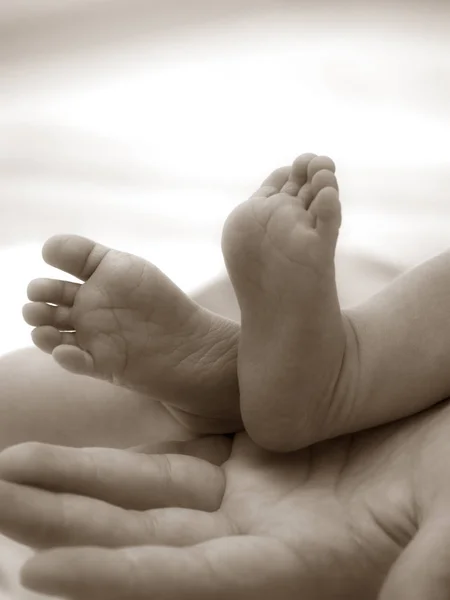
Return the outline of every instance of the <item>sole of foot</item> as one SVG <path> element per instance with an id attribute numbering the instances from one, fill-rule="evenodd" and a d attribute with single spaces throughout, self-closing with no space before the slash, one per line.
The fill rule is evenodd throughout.
<path id="1" fill-rule="evenodd" d="M 292 451 L 329 437 L 331 432 L 328 426 L 340 409 L 341 398 L 335 394 L 348 344 L 345 323 L 338 301 L 335 279 L 334 256 L 341 220 L 341 211 L 334 163 L 329 157 L 308 154 L 298 157 L 292 166 L 275 171 L 252 197 L 234 210 L 225 223 L 222 239 L 222 247 L 228 272 L 237 296 L 242 316 L 238 363 L 241 411 L 245 427 L 255 442 L 270 450 Z"/>
<path id="2" fill-rule="evenodd" d="M 186 425 L 194 429 L 196 422 L 202 434 L 235 431 L 241 425 L 236 370 L 236 352 L 238 329 L 236 325 L 202 308 L 194 302 L 154 265 L 138 257 L 111 249 L 79 236 L 65 235 L 51 238 L 43 246 L 43 258 L 49 264 L 76 277 L 84 283 L 79 284 L 60 280 L 40 279 L 32 281 L 27 289 L 30 302 L 23 309 L 24 320 L 35 328 L 32 335 L 35 345 L 43 351 L 51 354 L 60 366 L 73 373 L 102 379 L 164 401 Z"/>

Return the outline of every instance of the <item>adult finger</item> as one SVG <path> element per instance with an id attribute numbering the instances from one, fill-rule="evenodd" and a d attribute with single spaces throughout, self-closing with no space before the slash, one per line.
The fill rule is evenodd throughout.
<path id="1" fill-rule="evenodd" d="M 447 514 L 434 515 L 425 521 L 415 536 L 394 564 L 385 582 L 378 600 L 450 600 L 450 515 L 447 508 Z"/>
<path id="2" fill-rule="evenodd" d="M 41 593 L 60 596 L 70 600 L 147 600 L 151 598 L 176 598 L 180 600 L 209 600 L 213 598 L 217 600 L 252 600 L 270 598 L 282 600 L 295 600 L 299 599 L 300 583 L 305 577 L 300 561 L 288 547 L 268 537 L 239 536 L 219 539 L 188 548 L 147 547 L 122 549 L 114 551 L 95 548 L 53 550 L 37 555 L 27 562 L 22 571 L 22 583 L 28 588 Z"/>
<path id="3" fill-rule="evenodd" d="M 181 546 L 193 544 L 228 534 L 230 529 L 226 518 L 219 512 L 212 513 L 181 508 L 156 509 L 142 512 L 123 509 L 105 502 L 83 496 L 50 492 L 27 486 L 0 481 L 0 531 L 10 538 L 37 549 L 66 546 L 90 546 L 117 547 L 158 544 Z"/>
<path id="4" fill-rule="evenodd" d="M 225 483 L 224 473 L 220 468 L 198 458 L 173 454 L 148 455 L 138 452 L 101 448 L 78 449 L 39 443 L 25 443 L 7 449 L 0 453 L 0 477 L 5 481 L 37 487 L 50 491 L 91 497 L 125 509 L 142 510 L 170 506 L 209 511 L 217 510 L 220 506 L 223 495 Z M 218 448 L 212 451 L 218 453 Z"/>
<path id="5" fill-rule="evenodd" d="M 149 454 L 178 454 L 196 457 L 218 466 L 222 465 L 230 456 L 232 444 L 232 439 L 222 435 L 213 435 L 185 441 L 175 441 L 152 443 L 145 444 L 133 447 L 129 449 L 130 451 Z"/>

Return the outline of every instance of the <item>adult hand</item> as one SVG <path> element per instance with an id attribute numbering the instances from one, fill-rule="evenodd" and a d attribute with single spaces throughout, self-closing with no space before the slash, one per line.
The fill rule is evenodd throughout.
<path id="1" fill-rule="evenodd" d="M 281 600 L 374 599 L 381 592 L 381 600 L 424 600 L 449 598 L 450 518 L 448 508 L 450 497 L 448 454 L 449 447 L 450 405 L 444 402 L 433 410 L 397 423 L 323 443 L 292 454 L 277 455 L 258 449 L 244 433 L 235 437 L 230 458 L 221 466 L 219 457 L 214 465 L 186 457 L 161 458 L 123 451 L 81 450 L 24 444 L 0 454 L 0 476 L 7 480 L 0 485 L 0 529 L 19 540 L 42 550 L 25 565 L 22 575 L 25 585 L 37 591 L 76 600 L 114 600 L 160 598 L 238 600 L 277 598 Z M 217 443 L 217 437 L 204 442 L 203 457 L 207 459 L 209 443 Z M 157 508 L 173 502 L 182 508 Z"/>

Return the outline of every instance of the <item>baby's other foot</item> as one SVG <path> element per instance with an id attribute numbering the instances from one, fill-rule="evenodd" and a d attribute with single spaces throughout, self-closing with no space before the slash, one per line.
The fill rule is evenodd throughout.
<path id="1" fill-rule="evenodd" d="M 340 310 L 335 281 L 334 255 L 341 219 L 341 213 L 334 162 L 326 157 L 302 154 L 291 167 L 276 170 L 249 200 L 236 208 L 227 219 L 223 232 L 222 247 L 228 271 L 237 295 L 242 315 L 241 333 L 238 357 L 238 370 L 242 418 L 248 432 L 257 443 L 271 450 L 291 451 L 337 434 L 344 416 L 340 383 L 344 360 L 349 350 L 351 334 Z"/>
<path id="2" fill-rule="evenodd" d="M 47 263 L 82 280 L 83 284 L 47 279 L 35 280 L 29 284 L 28 295 L 32 302 L 24 306 L 24 319 L 35 328 L 32 335 L 35 346 L 52 355 L 59 365 L 73 373 L 95 377 L 164 400 L 186 425 L 211 433 L 234 431 L 241 425 L 236 368 L 236 350 L 238 330 L 236 325 L 202 308 L 190 299 L 154 265 L 133 255 L 113 250 L 82 237 L 68 235 L 53 237 L 44 244 L 43 257 Z"/>

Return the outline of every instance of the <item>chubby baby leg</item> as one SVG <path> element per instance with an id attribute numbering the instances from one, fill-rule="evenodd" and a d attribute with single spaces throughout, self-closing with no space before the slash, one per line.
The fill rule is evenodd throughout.
<path id="1" fill-rule="evenodd" d="M 276 170 L 249 200 L 236 208 L 225 223 L 222 245 L 227 266 L 241 309 L 242 321 L 238 360 L 241 411 L 245 426 L 254 441 L 270 450 L 291 451 L 318 441 L 388 422 L 417 412 L 450 396 L 450 253 L 445 253 L 403 275 L 368 301 L 351 310 L 341 310 L 336 287 L 334 256 L 341 219 L 341 210 L 334 164 L 328 157 L 302 155 L 289 168 Z"/>

